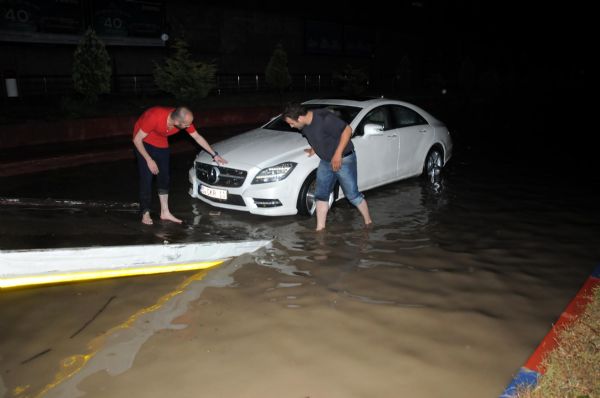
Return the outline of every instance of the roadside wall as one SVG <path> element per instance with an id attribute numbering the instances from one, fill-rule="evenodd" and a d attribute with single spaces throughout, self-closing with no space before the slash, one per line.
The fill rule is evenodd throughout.
<path id="1" fill-rule="evenodd" d="M 0 131 L 0 149 L 11 148 L 33 145 L 67 142 L 72 142 L 109 137 L 132 135 L 134 123 L 139 115 L 133 116 L 120 116 L 96 118 L 52 121 L 40 121 L 36 120 L 26 121 L 21 124 L 3 125 Z M 262 124 L 278 114 L 280 109 L 273 107 L 249 107 L 247 108 L 223 109 L 213 109 L 201 111 L 195 111 L 195 119 L 194 124 L 201 134 L 203 128 L 242 125 Z"/>

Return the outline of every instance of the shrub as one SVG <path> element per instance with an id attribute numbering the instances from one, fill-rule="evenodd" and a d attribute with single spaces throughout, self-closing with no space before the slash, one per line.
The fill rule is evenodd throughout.
<path id="1" fill-rule="evenodd" d="M 100 94 L 106 93 L 110 92 L 110 82 L 112 72 L 110 62 L 110 58 L 104 44 L 96 35 L 94 31 L 90 28 L 85 33 L 83 37 L 75 51 L 72 76 L 75 91 L 83 96 L 84 101 L 88 103 L 93 103 L 97 101 Z"/>
<path id="2" fill-rule="evenodd" d="M 277 89 L 280 94 L 287 88 L 289 87 L 292 81 L 288 68 L 287 55 L 281 44 L 278 44 L 273 53 L 267 65 L 265 72 L 266 82 L 273 88 Z"/>
<path id="3" fill-rule="evenodd" d="M 188 44 L 182 39 L 176 39 L 173 46 L 174 54 L 171 58 L 168 58 L 162 66 L 155 64 L 154 75 L 155 82 L 160 89 L 172 95 L 180 102 L 189 103 L 205 97 L 216 87 L 216 74 L 217 68 L 215 64 L 202 62 L 193 60 L 188 49 Z"/>
<path id="4" fill-rule="evenodd" d="M 359 95 L 363 93 L 367 90 L 369 81 L 367 72 L 361 68 L 356 68 L 349 64 L 345 66 L 344 71 L 333 73 L 333 80 L 339 84 L 345 93 L 351 95 Z"/>

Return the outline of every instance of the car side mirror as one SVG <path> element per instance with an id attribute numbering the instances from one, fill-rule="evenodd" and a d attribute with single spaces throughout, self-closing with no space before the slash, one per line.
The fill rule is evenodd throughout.
<path id="1" fill-rule="evenodd" d="M 364 126 L 364 134 L 365 136 L 374 135 L 381 135 L 384 129 L 382 125 L 369 123 Z"/>

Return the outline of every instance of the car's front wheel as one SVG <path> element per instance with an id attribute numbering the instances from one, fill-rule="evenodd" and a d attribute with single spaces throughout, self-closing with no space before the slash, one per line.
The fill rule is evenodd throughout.
<path id="1" fill-rule="evenodd" d="M 312 216 L 316 209 L 316 201 L 315 197 L 316 185 L 316 169 L 311 173 L 310 173 L 303 183 L 298 196 L 297 202 L 297 206 L 298 214 L 306 216 Z M 329 207 L 333 204 L 335 197 L 332 191 L 329 198 Z M 336 184 L 333 192 L 336 192 L 338 188 Z"/>

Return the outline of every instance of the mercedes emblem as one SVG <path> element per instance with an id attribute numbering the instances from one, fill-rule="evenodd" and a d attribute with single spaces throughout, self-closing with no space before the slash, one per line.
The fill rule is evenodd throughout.
<path id="1" fill-rule="evenodd" d="M 211 184 L 215 184 L 219 181 L 220 171 L 218 167 L 214 166 L 211 169 L 208 179 L 208 182 Z"/>

